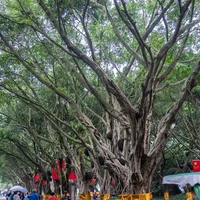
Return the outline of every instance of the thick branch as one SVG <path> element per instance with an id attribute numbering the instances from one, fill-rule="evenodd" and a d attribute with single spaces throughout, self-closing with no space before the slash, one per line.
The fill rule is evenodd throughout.
<path id="1" fill-rule="evenodd" d="M 123 92 L 113 81 L 113 80 L 108 77 L 108 76 L 99 65 L 92 60 L 71 42 L 67 36 L 64 31 L 59 29 L 58 23 L 51 12 L 50 11 L 46 6 L 42 0 L 38 0 L 39 4 L 50 19 L 54 25 L 55 27 L 59 32 L 63 40 L 71 51 L 75 53 L 81 60 L 92 68 L 98 76 L 105 87 L 109 93 L 111 93 L 117 98 L 123 109 L 128 109 L 131 111 L 129 112 L 135 113 L 137 112 L 137 108 L 133 106 Z"/>
<path id="2" fill-rule="evenodd" d="M 164 144 L 169 134 L 170 127 L 173 122 L 174 122 L 176 114 L 177 114 L 184 102 L 187 96 L 189 96 L 192 89 L 192 88 L 196 86 L 196 84 L 195 79 L 200 70 L 200 62 L 199 60 L 191 73 L 185 82 L 185 83 L 181 91 L 180 92 L 179 97 L 177 100 L 168 111 L 164 117 L 161 120 L 158 126 L 157 135 L 157 136 L 152 146 L 150 152 L 149 150 L 148 156 L 153 157 L 157 157 L 164 147 Z"/>

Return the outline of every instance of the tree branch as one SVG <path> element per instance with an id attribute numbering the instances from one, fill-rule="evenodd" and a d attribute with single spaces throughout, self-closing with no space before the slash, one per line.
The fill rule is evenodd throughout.
<path id="1" fill-rule="evenodd" d="M 165 115 L 161 120 L 158 126 L 156 139 L 154 141 L 150 151 L 149 150 L 148 156 L 153 157 L 154 157 L 158 156 L 161 151 L 164 147 L 164 144 L 169 134 L 170 127 L 173 122 L 174 122 L 177 112 L 179 111 L 187 96 L 189 96 L 190 92 L 191 92 L 192 88 L 196 86 L 195 79 L 200 70 L 200 61 L 198 61 L 193 69 L 191 73 L 188 77 L 183 86 L 182 89 L 179 94 L 179 98 L 177 100 L 171 107 Z"/>
<path id="2" fill-rule="evenodd" d="M 175 30 L 172 36 L 168 42 L 161 48 L 157 55 L 157 57 L 162 58 L 168 51 L 173 45 L 177 39 L 180 34 L 181 29 L 181 25 L 182 21 L 184 18 L 184 16 L 192 0 L 188 0 L 185 4 L 183 8 L 182 7 L 181 12 L 180 14 L 176 25 Z"/>
<path id="3" fill-rule="evenodd" d="M 127 10 L 125 1 L 123 0 L 121 0 L 125 13 L 133 27 L 134 27 L 135 33 L 136 38 L 138 38 L 138 42 L 140 45 L 144 59 L 147 60 L 147 58 L 146 53 L 144 48 L 146 48 L 150 56 L 151 60 L 153 60 L 153 55 L 152 55 L 150 47 L 148 46 L 147 45 L 141 36 L 141 34 L 140 34 L 138 29 L 136 25 L 136 22 L 134 21 L 133 20 L 129 14 L 128 10 Z"/>
<path id="4" fill-rule="evenodd" d="M 108 77 L 108 76 L 99 65 L 92 60 L 71 42 L 63 30 L 60 30 L 59 34 L 60 34 L 63 40 L 71 51 L 75 53 L 81 60 L 92 68 L 98 76 L 104 85 L 107 91 L 113 94 L 118 100 L 121 105 L 122 108 L 126 109 L 128 108 L 132 113 L 136 113 L 137 111 L 137 106 L 133 106 L 131 103 L 120 88 L 115 84 L 113 80 Z M 38 0 L 39 4 L 49 18 L 52 22 L 57 30 L 59 31 L 59 29 L 58 24 L 53 15 L 50 11 L 46 6 L 42 0 Z"/>
<path id="5" fill-rule="evenodd" d="M 162 82 L 167 76 L 168 78 L 168 76 L 172 71 L 176 65 L 182 54 L 184 49 L 189 36 L 189 32 L 190 32 L 189 30 L 185 38 L 182 43 L 180 48 L 179 48 L 177 53 L 174 59 L 167 69 L 156 79 L 160 82 Z"/>
<path id="6" fill-rule="evenodd" d="M 94 50 L 92 40 L 86 26 L 85 20 L 86 14 L 89 4 L 89 0 L 87 0 L 83 14 L 83 15 L 81 19 L 81 20 L 83 27 L 84 30 L 86 35 L 86 39 L 87 39 L 90 50 L 92 55 L 92 59 L 95 61 L 96 61 L 95 54 L 94 55 Z"/>
<path id="7" fill-rule="evenodd" d="M 136 39 L 142 51 L 143 59 L 144 57 L 145 64 L 148 68 L 149 64 L 149 62 L 147 57 L 145 49 L 146 45 L 144 45 L 144 41 L 142 40 L 141 39 L 139 32 L 136 27 L 135 22 L 133 22 L 128 14 L 128 13 L 125 8 L 125 14 L 127 15 L 128 19 L 128 21 L 125 17 L 124 14 L 120 9 L 119 4 L 118 6 L 117 0 L 114 0 L 115 6 L 120 17 L 124 23 Z"/>
<path id="8" fill-rule="evenodd" d="M 114 22 L 114 19 L 113 21 L 112 17 L 109 12 L 106 5 L 105 4 L 106 11 L 108 18 L 110 21 L 112 26 L 115 33 L 115 34 L 119 40 L 129 53 L 141 64 L 146 68 L 147 68 L 147 66 L 145 62 L 140 56 L 138 53 L 133 50 L 123 38 L 120 34 L 118 29 Z"/>

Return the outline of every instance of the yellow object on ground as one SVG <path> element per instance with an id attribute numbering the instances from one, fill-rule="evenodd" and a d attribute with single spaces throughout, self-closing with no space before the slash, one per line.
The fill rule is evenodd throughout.
<path id="1" fill-rule="evenodd" d="M 86 194 L 79 194 L 79 200 L 91 200 L 91 198 L 90 193 Z"/>
<path id="2" fill-rule="evenodd" d="M 109 200 L 111 196 L 110 194 L 101 194 L 100 196 L 100 200 Z"/>
<path id="3" fill-rule="evenodd" d="M 164 194 L 164 198 L 165 200 L 169 200 L 170 199 L 169 196 L 169 192 L 165 192 Z"/>
<path id="4" fill-rule="evenodd" d="M 186 195 L 186 200 L 193 200 L 192 193 L 191 192 L 187 192 Z"/>
<path id="5" fill-rule="evenodd" d="M 120 194 L 119 197 L 120 200 L 151 200 L 152 198 L 152 193 L 144 193 L 142 194 Z"/>
<path id="6" fill-rule="evenodd" d="M 43 195 L 43 200 L 48 200 L 48 198 L 52 195 L 46 194 Z M 57 200 L 61 200 L 61 195 L 59 194 L 55 194 L 55 195 L 57 199 Z"/>
<path id="7" fill-rule="evenodd" d="M 55 194 L 55 195 L 57 199 L 57 200 L 61 200 L 61 195 L 59 194 Z"/>
<path id="8" fill-rule="evenodd" d="M 43 196 L 43 200 L 49 200 L 47 199 L 51 196 L 48 194 L 44 194 Z"/>
<path id="9" fill-rule="evenodd" d="M 130 194 L 120 194 L 119 196 L 118 194 L 119 200 L 128 200 L 129 199 L 128 196 Z"/>

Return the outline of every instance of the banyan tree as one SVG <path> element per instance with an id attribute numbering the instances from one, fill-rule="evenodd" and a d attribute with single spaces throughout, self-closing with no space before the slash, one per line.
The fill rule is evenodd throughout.
<path id="1" fill-rule="evenodd" d="M 198 59 L 199 49 L 199 39 L 195 36 L 198 32 L 198 25 L 200 21 L 199 11 L 200 3 L 192 0 L 142 1 L 117 0 L 109 1 L 83 0 L 79 1 L 43 0 L 26 1 L 16 0 L 10 1 L 6 0 L 2 3 L 0 18 L 0 30 L 1 56 L 8 71 L 18 80 L 24 81 L 20 72 L 25 69 L 33 78 L 27 81 L 34 88 L 41 84 L 45 86 L 58 97 L 76 124 L 72 126 L 78 133 L 74 136 L 79 142 L 80 150 L 78 158 L 86 159 L 86 163 L 93 163 L 92 173 L 99 177 L 104 193 L 109 193 L 109 184 L 114 179 L 118 194 L 138 194 L 150 192 L 153 174 L 159 162 L 172 126 L 176 126 L 176 116 L 191 93 L 193 88 L 198 84 L 198 75 L 200 64 Z M 81 193 L 87 193 L 88 188 L 80 167 L 81 160 L 77 161 L 75 156 L 74 164 L 77 175 L 80 179 Z M 1 87 L 9 89 L 5 71 L 1 80 Z M 70 124 L 70 119 L 66 119 L 64 123 Z M 82 153 L 87 149 L 87 156 Z"/>

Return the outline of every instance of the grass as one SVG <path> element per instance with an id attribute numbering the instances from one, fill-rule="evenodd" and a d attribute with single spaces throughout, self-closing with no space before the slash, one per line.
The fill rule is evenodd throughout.
<path id="1" fill-rule="evenodd" d="M 185 200 L 186 197 L 185 194 L 180 194 L 176 195 L 170 195 L 170 200 Z M 164 200 L 164 196 L 162 197 L 153 197 L 152 200 Z"/>
<path id="2" fill-rule="evenodd" d="M 176 195 L 170 195 L 170 200 L 185 200 L 186 197 L 185 194 L 180 194 Z M 162 197 L 153 197 L 152 200 L 164 200 L 164 196 Z M 112 198 L 110 199 L 112 200 L 118 200 L 118 198 L 116 197 Z"/>

